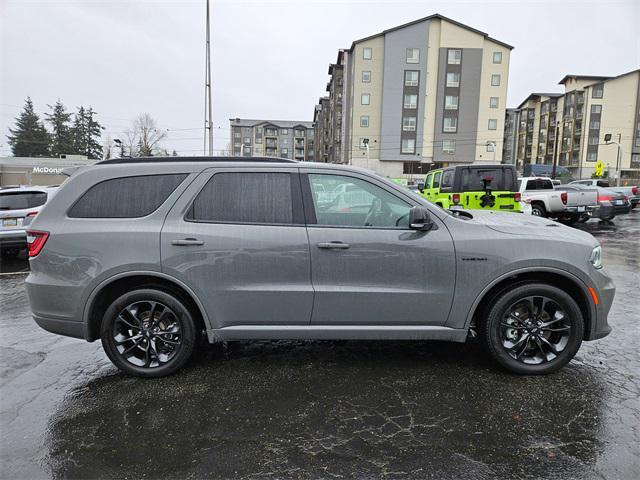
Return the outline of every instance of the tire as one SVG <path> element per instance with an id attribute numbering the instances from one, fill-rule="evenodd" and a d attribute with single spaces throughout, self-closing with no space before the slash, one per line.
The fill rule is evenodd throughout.
<path id="1" fill-rule="evenodd" d="M 488 308 L 487 317 L 480 327 L 480 333 L 484 344 L 491 356 L 504 368 L 514 373 L 525 375 L 539 375 L 555 372 L 568 363 L 575 355 L 581 345 L 584 331 L 584 322 L 581 311 L 575 301 L 564 291 L 554 286 L 538 283 L 529 283 L 515 286 L 499 293 Z M 512 329 L 504 325 L 513 325 Z M 529 318 L 531 310 L 534 314 Z M 532 319 L 532 325 L 527 324 Z M 556 319 L 560 314 L 564 316 Z"/>
<path id="2" fill-rule="evenodd" d="M 198 339 L 197 327 L 189 310 L 180 299 L 169 293 L 159 290 L 147 288 L 130 291 L 114 300 L 104 313 L 100 332 L 101 341 L 105 352 L 114 365 L 124 372 L 131 375 L 150 378 L 166 376 L 175 372 L 185 365 L 192 355 Z M 150 319 L 153 312 L 153 321 Z"/>
<path id="3" fill-rule="evenodd" d="M 543 205 L 536 203 L 532 205 L 532 210 L 531 214 L 535 216 L 543 217 L 543 218 L 547 217 L 546 209 Z"/>

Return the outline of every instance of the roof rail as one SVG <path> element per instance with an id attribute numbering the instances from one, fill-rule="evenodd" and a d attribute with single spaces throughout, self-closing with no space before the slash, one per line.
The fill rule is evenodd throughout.
<path id="1" fill-rule="evenodd" d="M 104 160 L 96 163 L 96 165 L 113 164 L 144 163 L 194 162 L 253 162 L 276 163 L 298 163 L 298 161 L 290 159 L 274 157 L 242 157 L 220 156 L 160 156 L 156 157 L 127 157 Z"/>

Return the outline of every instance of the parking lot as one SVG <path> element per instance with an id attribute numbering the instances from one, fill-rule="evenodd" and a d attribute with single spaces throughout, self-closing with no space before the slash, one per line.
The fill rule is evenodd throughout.
<path id="1" fill-rule="evenodd" d="M 640 314 L 640 208 L 609 223 L 589 222 L 580 226 L 602 242 L 604 263 L 619 289 L 609 319 L 614 332 L 603 340 L 584 344 L 575 359 L 559 373 L 543 377 L 519 377 L 500 371 L 475 343 L 455 344 L 432 342 L 241 342 L 202 349 L 187 369 L 167 378 L 146 381 L 122 375 L 110 364 L 98 342 L 91 344 L 46 333 L 32 322 L 23 284 L 29 267 L 24 257 L 2 263 L 0 279 L 0 430 L 3 436 L 0 473 L 1 478 L 73 477 L 144 478 L 230 478 L 496 478 L 636 478 L 640 467 Z"/>

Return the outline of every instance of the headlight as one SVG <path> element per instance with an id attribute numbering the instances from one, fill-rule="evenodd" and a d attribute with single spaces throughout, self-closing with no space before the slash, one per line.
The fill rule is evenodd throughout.
<path id="1" fill-rule="evenodd" d="M 593 265 L 596 269 L 602 268 L 601 252 L 602 252 L 601 246 L 596 246 L 598 247 L 594 247 L 592 251 L 590 260 Z"/>

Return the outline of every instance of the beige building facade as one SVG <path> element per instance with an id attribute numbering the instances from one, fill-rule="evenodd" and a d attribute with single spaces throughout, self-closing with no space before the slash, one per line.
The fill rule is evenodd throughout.
<path id="1" fill-rule="evenodd" d="M 621 181 L 640 179 L 640 69 L 614 77 L 567 75 L 559 82 L 566 90 L 562 93 L 533 93 L 517 107 L 517 127 L 515 133 L 515 161 L 518 168 L 523 169 L 526 164 L 553 164 L 555 160 L 558 165 L 568 168 L 575 178 L 588 178 L 593 174 L 598 161 L 602 162 L 610 177 L 615 177 L 619 169 Z"/>
<path id="2" fill-rule="evenodd" d="M 490 37 L 485 33 L 440 15 L 432 15 L 356 41 L 338 57 L 344 82 L 342 117 L 342 156 L 329 160 L 338 163 L 346 163 L 369 168 L 384 176 L 395 178 L 422 173 L 436 166 L 470 163 L 492 163 L 501 161 L 510 54 L 513 47 Z"/>

